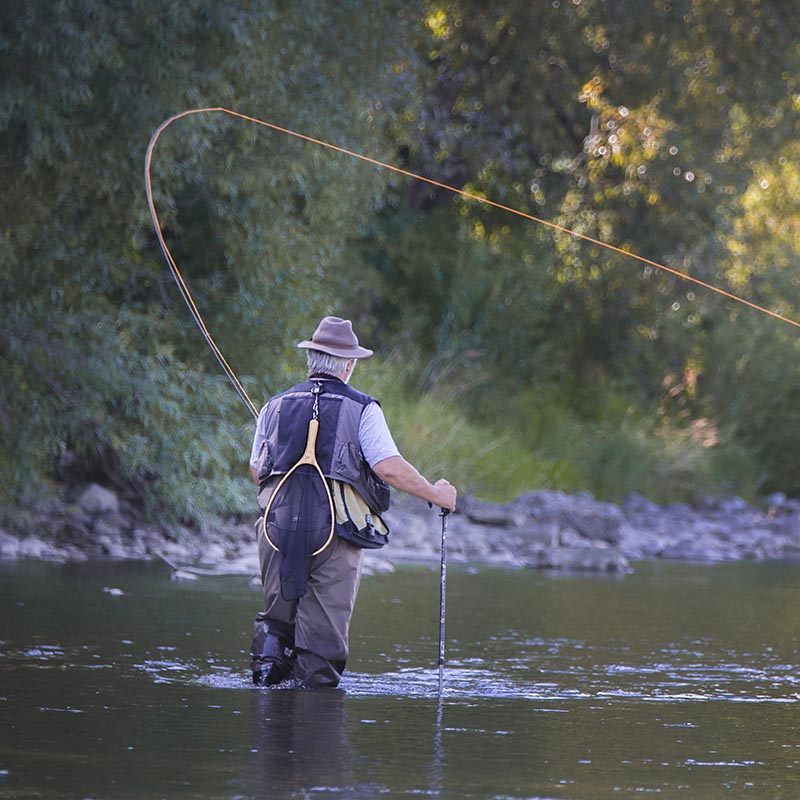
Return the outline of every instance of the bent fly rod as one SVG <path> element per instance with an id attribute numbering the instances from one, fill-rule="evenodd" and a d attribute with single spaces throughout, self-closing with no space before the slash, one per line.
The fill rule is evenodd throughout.
<path id="1" fill-rule="evenodd" d="M 223 107 L 204 107 L 180 112 L 163 121 L 153 133 L 147 148 L 145 160 L 145 181 L 148 205 L 159 243 L 170 270 L 195 321 L 223 371 L 252 415 L 257 418 L 258 411 L 233 370 L 227 362 L 211 336 L 193 299 L 190 291 L 165 241 L 153 199 L 151 175 L 151 165 L 154 149 L 162 133 L 175 122 L 189 116 L 201 114 L 225 114 L 239 121 L 250 123 L 359 160 L 427 184 L 473 201 L 525 219 L 588 242 L 672 275 L 800 329 L 800 322 L 666 265 L 583 233 L 494 201 L 481 195 L 458 188 L 314 137 Z"/>

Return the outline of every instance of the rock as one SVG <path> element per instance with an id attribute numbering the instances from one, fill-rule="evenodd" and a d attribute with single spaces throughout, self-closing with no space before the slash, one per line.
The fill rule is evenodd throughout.
<path id="1" fill-rule="evenodd" d="M 465 516 L 473 523 L 497 527 L 516 527 L 524 524 L 527 516 L 518 508 L 511 504 L 502 504 L 483 501 L 470 497 L 463 504 Z"/>
<path id="2" fill-rule="evenodd" d="M 65 511 L 64 524 L 65 530 L 70 536 L 82 539 L 88 538 L 93 525 L 93 517 L 78 507 L 68 507 Z"/>
<path id="3" fill-rule="evenodd" d="M 786 538 L 763 529 L 750 529 L 736 533 L 730 540 L 736 545 L 739 557 L 760 560 L 781 557 L 788 542 Z"/>
<path id="4" fill-rule="evenodd" d="M 20 549 L 20 543 L 19 539 L 9 534 L 2 530 L 0 530 L 0 559 L 7 559 L 14 560 L 20 557 L 19 555 Z"/>
<path id="5" fill-rule="evenodd" d="M 620 509 L 615 505 L 595 500 L 589 492 L 583 492 L 573 496 L 557 491 L 526 492 L 515 501 L 515 506 L 537 520 L 555 520 L 563 527 L 571 527 L 586 539 L 607 541 L 611 545 L 618 543 L 624 537 L 626 521 Z"/>
<path id="6" fill-rule="evenodd" d="M 580 509 L 570 516 L 571 525 L 584 537 L 593 540 L 602 540 L 612 544 L 617 544 L 623 539 L 626 532 L 627 524 L 620 510 L 610 504 L 600 503 L 594 502 L 592 507 Z"/>
<path id="7" fill-rule="evenodd" d="M 388 574 L 395 572 L 395 566 L 389 559 L 379 554 L 381 551 L 369 550 L 365 550 L 363 566 L 363 573 L 367 575 Z"/>
<path id="8" fill-rule="evenodd" d="M 129 551 L 122 543 L 119 536 L 113 537 L 105 534 L 96 537 L 95 541 L 102 551 L 105 556 L 115 559 L 126 559 L 131 557 Z"/>
<path id="9" fill-rule="evenodd" d="M 561 528 L 557 520 L 538 520 L 532 519 L 513 531 L 515 538 L 526 544 L 537 546 L 546 546 L 553 547 L 558 545 L 559 539 L 562 534 Z"/>
<path id="10" fill-rule="evenodd" d="M 717 496 L 701 493 L 694 493 L 691 499 L 691 506 L 695 511 L 708 512 L 717 510 L 719 508 L 720 500 Z"/>
<path id="11" fill-rule="evenodd" d="M 768 496 L 766 499 L 771 514 L 779 514 L 783 515 L 790 514 L 794 514 L 800 512 L 800 500 L 787 498 L 783 493 L 775 493 Z"/>
<path id="12" fill-rule="evenodd" d="M 73 562 L 83 562 L 88 560 L 87 554 L 82 550 L 73 545 L 67 545 L 64 549 L 66 560 Z"/>
<path id="13" fill-rule="evenodd" d="M 590 546 L 608 546 L 606 542 L 594 542 L 585 538 L 572 528 L 566 528 L 560 532 L 555 543 L 550 542 L 546 543 L 551 546 L 555 546 L 559 544 L 563 547 L 570 548 L 578 548 Z"/>
<path id="14" fill-rule="evenodd" d="M 627 514 L 656 514 L 660 512 L 660 507 L 655 503 L 643 495 L 636 493 L 631 493 L 625 499 L 623 503 L 623 511 Z"/>
<path id="15" fill-rule="evenodd" d="M 591 547 L 569 549 L 561 548 L 541 548 L 530 555 L 525 561 L 525 565 L 537 568 L 571 571 L 611 572 L 618 573 L 626 573 L 631 571 L 629 563 L 623 554 L 615 549 L 603 549 Z"/>
<path id="16" fill-rule="evenodd" d="M 630 560 L 635 561 L 659 556 L 667 544 L 665 537 L 649 530 L 644 530 L 628 527 L 626 536 L 620 544 L 620 551 Z"/>
<path id="17" fill-rule="evenodd" d="M 77 506 L 85 512 L 93 516 L 99 516 L 109 513 L 119 513 L 119 499 L 115 493 L 97 484 L 90 484 L 79 497 L 77 501 Z"/>
<path id="18" fill-rule="evenodd" d="M 694 497 L 694 507 L 681 503 L 659 506 L 640 494 L 629 494 L 621 507 L 596 500 L 590 493 L 567 494 L 559 491 L 542 490 L 525 493 L 511 503 L 493 503 L 470 498 L 461 499 L 459 512 L 449 518 L 448 549 L 454 562 L 515 566 L 528 565 L 551 569 L 627 572 L 630 561 L 656 557 L 712 562 L 741 558 L 762 559 L 800 556 L 800 502 L 779 493 L 771 494 L 763 508 L 750 506 L 741 498 Z M 140 510 L 128 500 L 96 484 L 85 487 L 75 505 L 40 514 L 24 508 L 15 511 L 13 535 L 0 530 L 0 558 L 81 559 L 88 557 L 145 558 L 162 553 L 173 565 L 205 562 L 208 574 L 229 573 L 256 575 L 259 569 L 251 521 L 234 517 L 218 520 L 212 529 L 199 530 L 181 525 L 160 525 L 149 528 L 139 518 Z M 385 518 L 391 530 L 389 549 L 365 554 L 365 575 L 389 571 L 397 561 L 428 563 L 439 562 L 442 525 L 438 513 L 419 501 L 401 494 Z M 191 576 L 204 571 L 199 568 L 184 568 Z"/>
<path id="19" fill-rule="evenodd" d="M 776 492 L 769 495 L 765 498 L 766 505 L 777 508 L 781 508 L 786 502 L 787 498 L 785 494 L 780 492 Z"/>
<path id="20" fill-rule="evenodd" d="M 132 527 L 131 520 L 128 516 L 114 512 L 109 512 L 94 520 L 93 524 L 96 532 L 102 532 L 107 533 L 113 537 L 118 537 L 122 534 L 130 531 Z"/>
<path id="21" fill-rule="evenodd" d="M 135 528 L 131 535 L 135 550 L 141 552 L 145 555 L 154 555 L 163 549 L 164 545 L 164 537 L 156 531 L 151 529 Z"/>
<path id="22" fill-rule="evenodd" d="M 737 496 L 726 498 L 724 498 L 719 501 L 716 508 L 723 513 L 731 514 L 745 511 L 750 508 L 748 503 L 742 498 Z"/>
<path id="23" fill-rule="evenodd" d="M 225 562 L 221 566 L 226 574 L 260 575 L 260 565 L 258 557 L 257 549 L 254 547 L 240 553 L 236 558 Z"/>
<path id="24" fill-rule="evenodd" d="M 441 527 L 414 515 L 401 516 L 394 512 L 390 517 L 387 513 L 386 520 L 390 528 L 390 544 L 406 549 L 424 552 L 433 552 L 439 549 Z M 455 517 L 449 525 L 449 529 L 455 533 L 460 527 L 463 531 L 463 518 Z"/>
<path id="25" fill-rule="evenodd" d="M 189 548 L 178 542 L 166 540 L 161 545 L 158 552 L 163 553 L 167 558 L 175 563 L 192 561 L 193 554 Z"/>
<path id="26" fill-rule="evenodd" d="M 195 581 L 199 579 L 197 575 L 192 573 L 180 570 L 174 570 L 170 575 L 170 580 L 177 581 Z"/>
<path id="27" fill-rule="evenodd" d="M 715 562 L 731 560 L 736 557 L 735 550 L 723 548 L 719 540 L 708 534 L 704 534 L 697 538 L 693 536 L 684 537 L 677 542 L 664 548 L 661 553 L 661 558 L 671 560 L 684 560 L 706 562 Z"/>
<path id="28" fill-rule="evenodd" d="M 202 548 L 201 555 L 201 563 L 206 564 L 215 564 L 227 561 L 227 553 L 224 547 L 220 544 L 216 542 L 213 542 Z"/>
<path id="29" fill-rule="evenodd" d="M 18 555 L 21 558 L 35 558 L 40 559 L 44 558 L 47 550 L 47 545 L 41 540 L 34 536 L 30 535 L 20 541 Z"/>

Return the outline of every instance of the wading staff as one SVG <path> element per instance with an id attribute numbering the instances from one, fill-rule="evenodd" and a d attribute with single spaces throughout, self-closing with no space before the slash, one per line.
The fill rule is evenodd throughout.
<path id="1" fill-rule="evenodd" d="M 450 512 L 445 509 L 441 509 L 440 515 L 442 520 L 441 543 L 440 591 L 440 611 L 439 634 L 439 656 L 438 660 L 439 680 L 438 689 L 439 695 L 441 698 L 443 687 L 443 674 L 445 659 L 445 610 L 446 588 L 446 548 L 447 518 Z"/>

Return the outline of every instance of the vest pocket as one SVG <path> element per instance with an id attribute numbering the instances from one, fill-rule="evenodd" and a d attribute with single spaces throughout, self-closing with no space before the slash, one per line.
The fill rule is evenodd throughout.
<path id="1" fill-rule="evenodd" d="M 334 464 L 335 477 L 349 483 L 353 484 L 357 482 L 360 476 L 360 466 L 363 459 L 359 448 L 351 442 L 342 442 L 337 449 Z"/>
<path id="2" fill-rule="evenodd" d="M 267 440 L 264 440 L 261 447 L 257 460 L 257 472 L 259 481 L 259 485 L 263 485 L 266 480 L 270 477 L 274 464 L 274 460 Z"/>

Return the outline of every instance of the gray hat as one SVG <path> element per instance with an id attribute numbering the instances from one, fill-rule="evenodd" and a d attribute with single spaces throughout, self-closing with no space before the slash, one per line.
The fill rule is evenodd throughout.
<path id="1" fill-rule="evenodd" d="M 322 319 L 310 340 L 299 342 L 297 348 L 312 349 L 343 358 L 367 358 L 373 355 L 373 351 L 359 345 L 358 339 L 353 331 L 351 322 L 331 315 Z"/>

